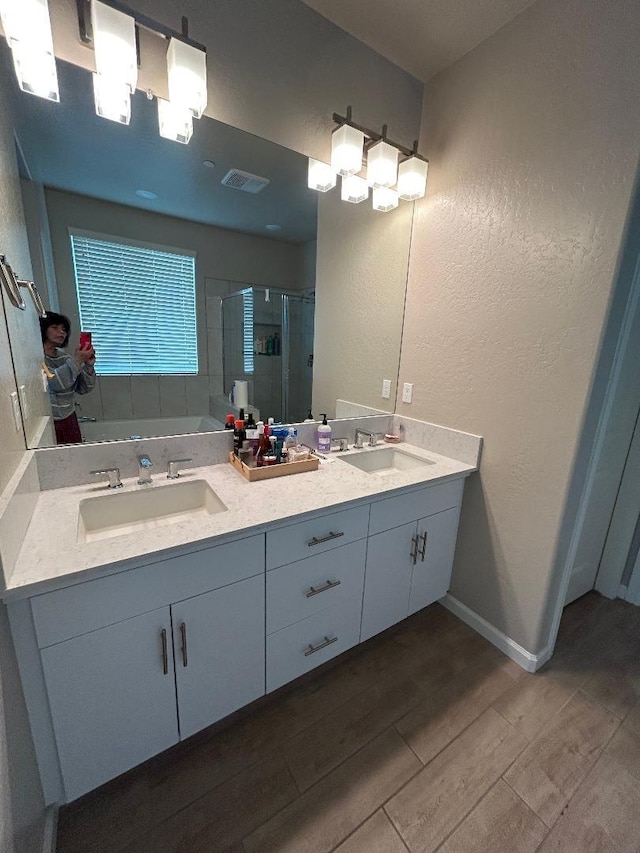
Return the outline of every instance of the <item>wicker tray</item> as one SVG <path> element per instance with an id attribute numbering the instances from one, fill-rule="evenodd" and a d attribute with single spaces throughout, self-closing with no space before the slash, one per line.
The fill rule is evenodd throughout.
<path id="1" fill-rule="evenodd" d="M 232 451 L 229 455 L 230 461 L 234 468 L 240 473 L 250 482 L 264 480 L 299 473 L 316 470 L 318 469 L 320 460 L 315 456 L 310 459 L 297 462 L 290 462 L 254 468 L 250 468 L 243 463 Z"/>

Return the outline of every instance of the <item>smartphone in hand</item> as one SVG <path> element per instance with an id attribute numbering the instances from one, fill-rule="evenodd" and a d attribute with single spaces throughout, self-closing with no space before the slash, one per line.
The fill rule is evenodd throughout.
<path id="1" fill-rule="evenodd" d="M 81 331 L 79 339 L 79 348 L 84 350 L 91 348 L 92 344 L 92 333 L 87 331 Z"/>

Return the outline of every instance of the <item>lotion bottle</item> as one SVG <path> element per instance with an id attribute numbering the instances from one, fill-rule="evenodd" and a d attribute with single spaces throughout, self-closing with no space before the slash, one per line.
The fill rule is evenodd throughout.
<path id="1" fill-rule="evenodd" d="M 322 422 L 317 429 L 317 444 L 316 444 L 318 451 L 329 453 L 331 449 L 331 426 L 327 424 L 327 414 L 321 414 Z"/>

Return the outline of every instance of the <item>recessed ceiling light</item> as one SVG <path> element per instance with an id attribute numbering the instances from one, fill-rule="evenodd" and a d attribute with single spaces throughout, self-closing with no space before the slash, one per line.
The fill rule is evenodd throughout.
<path id="1" fill-rule="evenodd" d="M 135 190 L 136 195 L 144 199 L 153 200 L 158 198 L 158 195 L 154 192 L 142 189 Z"/>
<path id="2" fill-rule="evenodd" d="M 211 169 L 215 168 L 215 162 L 211 160 L 204 160 L 202 164 L 204 166 Z"/>
<path id="3" fill-rule="evenodd" d="M 282 226 L 275 224 L 268 224 L 265 226 L 266 230 L 273 231 L 278 231 L 282 230 Z"/>

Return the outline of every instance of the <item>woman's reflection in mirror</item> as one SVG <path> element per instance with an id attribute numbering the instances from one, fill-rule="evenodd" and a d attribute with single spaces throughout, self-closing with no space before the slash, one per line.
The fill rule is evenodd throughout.
<path id="1" fill-rule="evenodd" d="M 85 348 L 77 347 L 72 356 L 63 351 L 68 343 L 71 328 L 69 319 L 64 315 L 53 312 L 46 312 L 46 317 L 40 319 L 44 356 L 43 368 L 46 373 L 57 444 L 82 443 L 82 435 L 75 411 L 75 396 L 89 393 L 95 387 L 96 377 L 94 366 L 96 358 L 95 351 L 91 345 Z"/>

